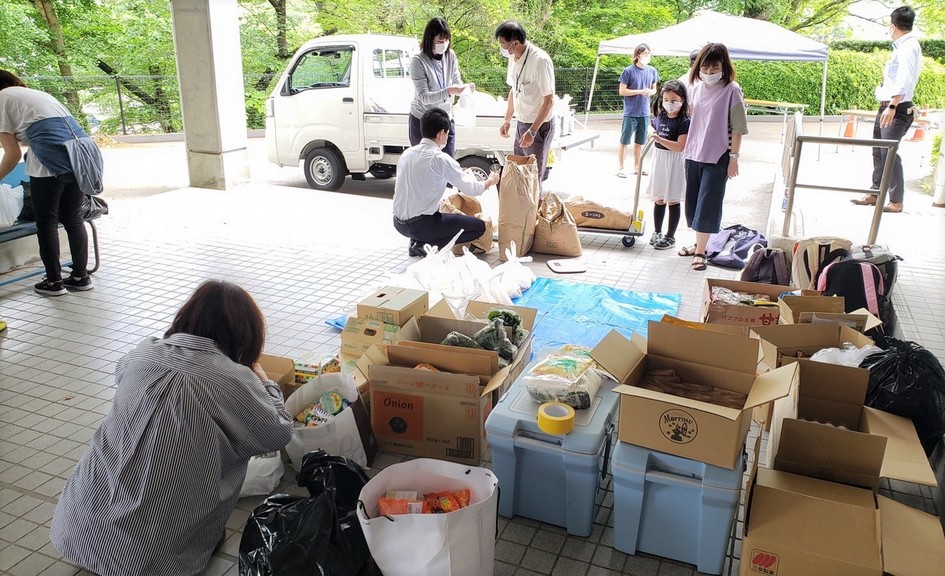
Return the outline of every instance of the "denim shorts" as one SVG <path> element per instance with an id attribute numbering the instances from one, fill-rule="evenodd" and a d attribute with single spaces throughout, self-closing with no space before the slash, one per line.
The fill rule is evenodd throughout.
<path id="1" fill-rule="evenodd" d="M 621 130 L 620 143 L 624 145 L 629 145 L 632 140 L 634 144 L 642 145 L 646 143 L 649 120 L 648 116 L 637 117 L 633 116 L 624 116 Z"/>

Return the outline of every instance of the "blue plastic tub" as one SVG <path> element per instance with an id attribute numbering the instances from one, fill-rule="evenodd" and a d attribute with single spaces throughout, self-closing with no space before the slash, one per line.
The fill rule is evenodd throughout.
<path id="1" fill-rule="evenodd" d="M 612 462 L 614 501 L 614 548 L 631 555 L 639 551 L 696 565 L 699 571 L 708 574 L 721 574 L 741 491 L 745 462 L 744 451 L 736 469 L 723 468 L 618 441 Z"/>
<path id="2" fill-rule="evenodd" d="M 548 435 L 537 427 L 537 404 L 529 395 L 519 379 L 513 384 L 490 414 L 485 425 L 487 439 L 492 451 L 492 469 L 498 478 L 500 487 L 499 514 L 504 517 L 521 516 L 567 528 L 567 533 L 578 536 L 589 536 L 592 529 L 598 491 L 607 465 L 616 420 L 618 397 L 613 391 L 613 382 L 606 381 L 599 391 L 591 408 L 576 411 L 575 430 L 567 435 Z"/>

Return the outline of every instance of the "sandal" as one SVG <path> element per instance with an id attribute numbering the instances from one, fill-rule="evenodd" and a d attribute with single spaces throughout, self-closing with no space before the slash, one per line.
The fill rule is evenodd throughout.
<path id="1" fill-rule="evenodd" d="M 685 246 L 677 252 L 678 255 L 684 257 L 688 257 L 697 255 L 696 249 L 697 249 L 695 245 L 690 246 Z"/>
<path id="2" fill-rule="evenodd" d="M 705 254 L 698 253 L 693 255 L 693 261 L 691 265 L 691 269 L 695 271 L 704 271 L 707 267 Z"/>

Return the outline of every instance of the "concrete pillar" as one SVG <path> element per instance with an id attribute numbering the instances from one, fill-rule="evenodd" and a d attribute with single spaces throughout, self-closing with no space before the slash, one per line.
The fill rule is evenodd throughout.
<path id="1" fill-rule="evenodd" d="M 228 189 L 235 185 L 249 181 L 246 121 L 237 0 L 170 0 L 190 184 L 197 188 Z"/>

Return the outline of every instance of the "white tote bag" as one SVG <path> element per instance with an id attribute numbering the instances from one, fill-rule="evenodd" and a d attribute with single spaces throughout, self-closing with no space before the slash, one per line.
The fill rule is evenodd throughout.
<path id="1" fill-rule="evenodd" d="M 491 470 L 432 459 L 416 459 L 387 467 L 371 479 L 361 491 L 357 513 L 366 540 L 374 560 L 385 576 L 492 576 L 494 566 L 498 495 L 498 481 Z M 422 494 L 470 488 L 470 504 L 466 508 L 443 514 L 412 514 L 389 516 L 379 516 L 378 499 L 391 490 L 411 490 Z"/>
<path id="2" fill-rule="evenodd" d="M 304 454 L 321 448 L 330 455 L 347 457 L 363 467 L 369 467 L 377 451 L 377 443 L 371 427 L 369 416 L 351 376 L 343 373 L 329 373 L 320 375 L 297 389 L 285 402 L 286 411 L 293 417 L 318 400 L 326 392 L 335 391 L 350 404 L 327 423 L 312 427 L 296 427 L 292 438 L 285 449 L 290 459 L 292 467 L 299 471 Z"/>

